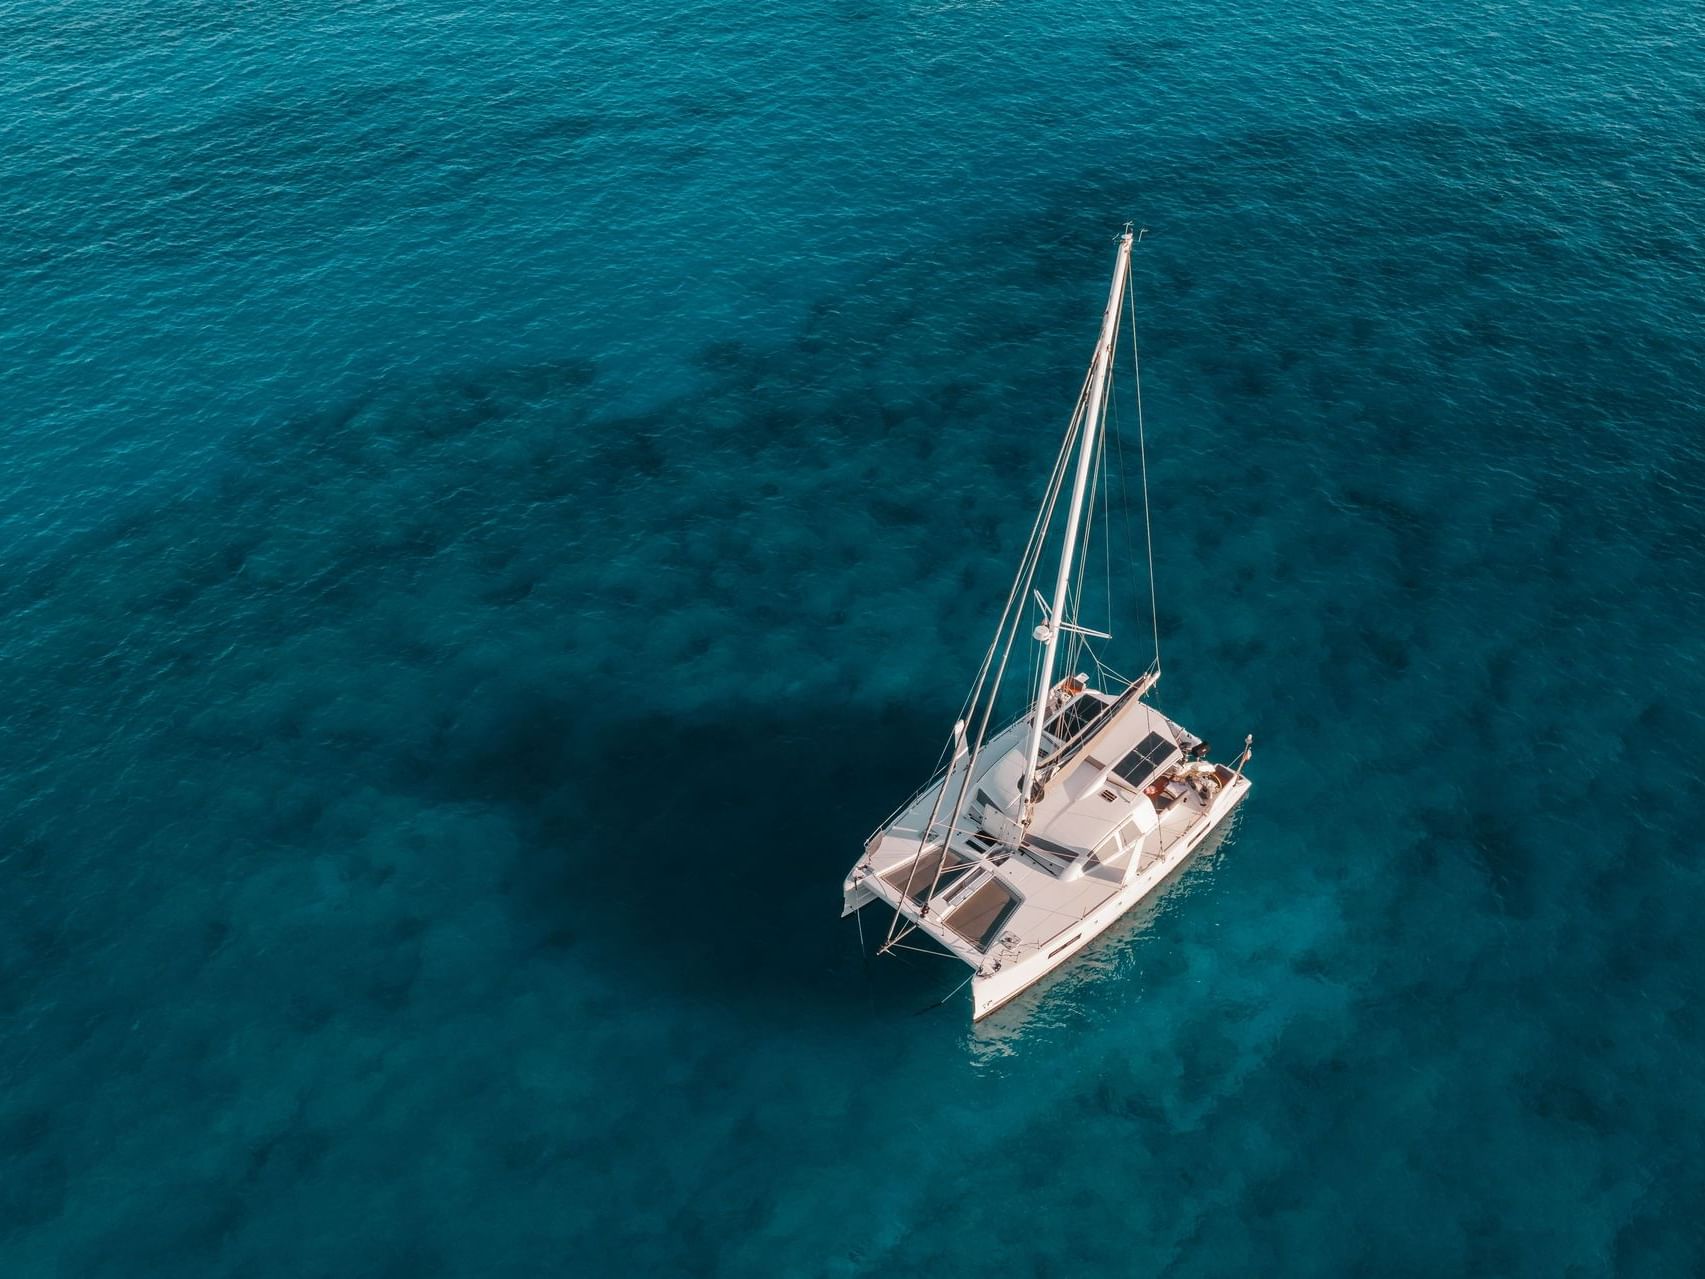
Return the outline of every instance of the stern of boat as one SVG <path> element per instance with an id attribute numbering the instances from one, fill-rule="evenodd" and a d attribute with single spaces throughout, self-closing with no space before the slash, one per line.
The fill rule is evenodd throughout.
<path id="1" fill-rule="evenodd" d="M 855 914 L 865 906 L 878 899 L 877 895 L 868 885 L 866 876 L 862 876 L 856 870 L 843 882 L 843 904 L 842 919 Z"/>

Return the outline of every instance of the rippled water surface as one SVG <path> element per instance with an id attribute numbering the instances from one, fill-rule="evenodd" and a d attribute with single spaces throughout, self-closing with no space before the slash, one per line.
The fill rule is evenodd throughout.
<path id="1" fill-rule="evenodd" d="M 0 0 L 0 359 L 0 1269 L 10 1276 L 1634 1274 L 1705 1270 L 1701 822 L 1705 448 L 1705 22 L 1695 4 L 902 4 L 879 0 L 633 5 Z M 1090 346 L 1119 224 L 1149 227 L 1135 262 L 1169 712 L 1222 744 L 1256 733 L 1255 792 L 1230 836 L 1045 990 L 975 1029 L 949 964 L 863 960 L 838 885 L 866 832 L 928 772 L 991 626 Z"/>

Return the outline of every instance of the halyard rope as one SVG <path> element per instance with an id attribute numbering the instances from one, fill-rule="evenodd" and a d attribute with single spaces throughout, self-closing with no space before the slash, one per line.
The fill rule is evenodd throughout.
<path id="1" fill-rule="evenodd" d="M 1139 445 L 1149 582 L 1151 599 L 1151 618 L 1154 634 L 1156 671 L 1160 666 L 1160 650 L 1158 626 L 1158 611 L 1153 552 L 1152 527 L 1146 465 L 1146 441 L 1140 380 L 1140 363 L 1134 307 L 1134 290 L 1127 289 L 1127 300 L 1130 317 L 1136 404 L 1139 429 Z"/>

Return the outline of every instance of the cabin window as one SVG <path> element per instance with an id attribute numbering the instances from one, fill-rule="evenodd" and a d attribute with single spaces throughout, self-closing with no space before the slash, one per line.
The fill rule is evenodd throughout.
<path id="1" fill-rule="evenodd" d="M 1120 856 L 1121 846 L 1117 833 L 1111 831 L 1091 853 L 1086 862 L 1086 872 L 1104 864 L 1112 862 Z"/>
<path id="2" fill-rule="evenodd" d="M 1024 840 L 1025 847 L 1033 851 L 1039 851 L 1067 861 L 1072 861 L 1081 855 L 1081 850 L 1064 845 L 1035 834 L 1030 834 Z"/>
<path id="3" fill-rule="evenodd" d="M 1118 763 L 1113 766 L 1113 771 L 1134 788 L 1141 789 L 1155 774 L 1177 754 L 1178 748 L 1174 742 L 1160 733 L 1150 733 Z"/>

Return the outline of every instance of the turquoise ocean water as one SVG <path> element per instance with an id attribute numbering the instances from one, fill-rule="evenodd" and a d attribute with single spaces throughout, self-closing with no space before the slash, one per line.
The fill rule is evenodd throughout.
<path id="1" fill-rule="evenodd" d="M 1705 1270 L 1705 876 L 1700 863 L 1705 531 L 1705 23 L 1696 4 L 902 3 L 611 4 L 0 2 L 0 938 L 0 1273 L 11 1276 L 1695 1274 Z M 862 960 L 838 885 L 864 836 L 929 770 L 987 638 L 1091 344 L 1118 226 L 1150 227 L 1135 259 L 1169 712 L 1223 746 L 1254 732 L 1256 789 L 1232 835 L 1047 990 L 975 1029 L 948 964 Z M 1139 599 L 1116 655 L 1147 659 Z"/>

